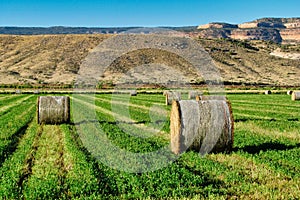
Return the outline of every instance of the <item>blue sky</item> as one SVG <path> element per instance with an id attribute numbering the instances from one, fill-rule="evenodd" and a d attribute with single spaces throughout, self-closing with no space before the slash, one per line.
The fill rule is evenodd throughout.
<path id="1" fill-rule="evenodd" d="M 269 0 L 248 0 L 250 1 L 239 0 L 176 0 L 81 0 L 0 0 L 0 26 L 41 26 L 45 27 L 52 26 L 74 26 L 97 27 L 136 26 L 183 26 L 205 24 L 211 22 L 219 22 L 240 23 L 249 21 L 263 17 L 300 17 L 300 0 L 287 0 L 283 1 Z"/>

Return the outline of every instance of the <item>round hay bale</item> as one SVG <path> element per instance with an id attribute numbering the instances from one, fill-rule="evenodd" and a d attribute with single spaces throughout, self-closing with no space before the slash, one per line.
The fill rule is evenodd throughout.
<path id="1" fill-rule="evenodd" d="M 16 90 L 15 93 L 18 94 L 22 94 L 22 91 L 20 90 Z"/>
<path id="2" fill-rule="evenodd" d="M 193 100 L 197 98 L 197 96 L 201 96 L 204 94 L 202 92 L 198 91 L 189 91 L 188 95 L 188 99 L 192 99 Z"/>
<path id="3" fill-rule="evenodd" d="M 34 90 L 33 94 L 34 93 L 35 94 L 39 94 L 41 92 L 38 90 Z"/>
<path id="4" fill-rule="evenodd" d="M 163 94 L 163 96 L 166 96 L 167 95 L 169 91 L 164 91 Z"/>
<path id="5" fill-rule="evenodd" d="M 266 90 L 264 93 L 266 94 L 264 95 L 268 95 L 272 93 L 270 90 Z"/>
<path id="6" fill-rule="evenodd" d="M 137 91 L 135 90 L 131 90 L 130 92 L 130 96 L 137 96 Z"/>
<path id="7" fill-rule="evenodd" d="M 292 95 L 293 91 L 289 90 L 288 92 L 287 90 L 287 95 Z"/>
<path id="8" fill-rule="evenodd" d="M 300 91 L 295 91 L 293 92 L 291 97 L 293 101 L 300 100 Z"/>
<path id="9" fill-rule="evenodd" d="M 70 98 L 65 96 L 39 96 L 38 99 L 37 119 L 39 124 L 56 124 L 69 123 L 70 121 Z"/>
<path id="10" fill-rule="evenodd" d="M 196 97 L 196 101 L 201 101 L 216 100 L 222 100 L 226 101 L 228 99 L 224 96 L 211 95 L 209 96 L 198 96 Z"/>
<path id="11" fill-rule="evenodd" d="M 189 149 L 195 150 L 203 155 L 212 152 L 216 152 L 231 151 L 233 143 L 234 122 L 230 103 L 228 101 L 220 100 L 199 101 L 191 100 L 184 100 L 182 101 L 173 101 L 172 105 L 170 121 L 171 141 L 171 149 L 173 153 L 180 154 Z"/>
<path id="12" fill-rule="evenodd" d="M 166 105 L 171 105 L 173 101 L 180 101 L 181 99 L 181 94 L 180 92 L 170 91 L 171 92 L 167 92 L 166 97 Z"/>

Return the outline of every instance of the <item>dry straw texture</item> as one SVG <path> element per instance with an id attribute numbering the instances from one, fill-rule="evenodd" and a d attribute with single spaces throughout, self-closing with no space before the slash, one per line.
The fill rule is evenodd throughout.
<path id="1" fill-rule="evenodd" d="M 300 91 L 296 91 L 292 93 L 292 99 L 293 101 L 300 100 Z"/>
<path id="2" fill-rule="evenodd" d="M 168 91 L 168 93 L 167 91 L 165 95 L 166 97 L 166 105 L 171 105 L 173 101 L 180 101 L 181 99 L 181 93 L 179 92 L 172 91 Z"/>
<path id="3" fill-rule="evenodd" d="M 264 93 L 267 95 L 271 94 L 272 92 L 270 90 L 266 90 Z"/>
<path id="4" fill-rule="evenodd" d="M 287 90 L 287 95 L 292 95 L 293 91 L 289 90 L 288 92 Z"/>
<path id="5" fill-rule="evenodd" d="M 202 92 L 198 91 L 189 91 L 188 95 L 188 99 L 194 100 L 198 97 L 196 96 L 201 96 L 204 94 Z"/>
<path id="6" fill-rule="evenodd" d="M 137 91 L 135 90 L 131 90 L 130 92 L 130 96 L 137 96 Z"/>
<path id="7" fill-rule="evenodd" d="M 181 101 L 173 101 L 170 120 L 171 140 L 171 149 L 175 154 L 179 154 L 189 149 L 195 150 L 196 151 L 203 155 L 212 152 L 216 152 L 231 151 L 233 143 L 233 139 L 234 123 L 230 103 L 224 100 L 210 100 L 206 101 L 185 100 Z"/>
<path id="8" fill-rule="evenodd" d="M 225 96 L 211 95 L 209 96 L 196 96 L 196 101 L 200 101 L 215 100 L 225 100 L 223 101 L 227 100 Z"/>
<path id="9" fill-rule="evenodd" d="M 41 96 L 39 97 L 38 98 L 38 107 L 37 111 L 38 117 L 38 123 L 41 124 L 54 124 L 69 123 L 70 119 L 70 99 L 69 97 L 61 96 Z"/>

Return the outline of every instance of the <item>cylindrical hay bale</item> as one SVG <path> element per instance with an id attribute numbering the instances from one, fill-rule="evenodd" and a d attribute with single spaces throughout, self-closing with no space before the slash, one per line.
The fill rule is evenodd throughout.
<path id="1" fill-rule="evenodd" d="M 194 100 L 198 97 L 196 96 L 201 96 L 204 94 L 202 92 L 198 91 L 189 91 L 188 95 L 188 99 Z"/>
<path id="2" fill-rule="evenodd" d="M 292 94 L 292 99 L 293 101 L 300 100 L 300 91 L 294 91 Z"/>
<path id="3" fill-rule="evenodd" d="M 287 90 L 287 95 L 292 95 L 293 91 L 289 90 L 288 92 Z"/>
<path id="4" fill-rule="evenodd" d="M 39 124 L 56 124 L 69 123 L 70 119 L 70 98 L 65 96 L 39 96 L 38 99 L 37 119 Z"/>
<path id="5" fill-rule="evenodd" d="M 185 100 L 181 101 L 174 101 L 172 105 L 170 121 L 171 141 L 171 149 L 175 154 L 179 154 L 189 149 L 197 150 L 202 155 L 212 152 L 216 152 L 231 151 L 233 143 L 234 122 L 230 103 L 228 101 L 220 100 L 199 101 L 191 100 Z"/>
<path id="6" fill-rule="evenodd" d="M 171 105 L 173 101 L 180 101 L 181 99 L 181 93 L 179 92 L 171 91 L 167 93 L 166 98 L 166 105 Z"/>
<path id="7" fill-rule="evenodd" d="M 135 90 L 131 90 L 130 92 L 130 96 L 137 96 L 137 91 Z"/>
<path id="8" fill-rule="evenodd" d="M 264 93 L 267 95 L 271 94 L 271 91 L 270 90 L 266 90 Z"/>
<path id="9" fill-rule="evenodd" d="M 208 96 L 198 96 L 196 97 L 196 101 L 200 101 L 215 100 L 222 100 L 226 101 L 227 100 L 226 96 L 219 96 L 215 95 L 212 95 Z"/>
<path id="10" fill-rule="evenodd" d="M 16 90 L 15 93 L 18 94 L 22 94 L 22 91 L 20 90 Z"/>

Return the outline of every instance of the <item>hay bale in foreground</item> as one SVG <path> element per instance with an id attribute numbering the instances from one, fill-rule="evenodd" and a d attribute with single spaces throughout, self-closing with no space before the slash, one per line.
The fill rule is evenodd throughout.
<path id="1" fill-rule="evenodd" d="M 198 91 L 189 91 L 188 95 L 188 99 L 194 100 L 198 97 L 196 96 L 201 96 L 204 94 L 202 92 Z"/>
<path id="2" fill-rule="evenodd" d="M 130 92 L 130 96 L 137 96 L 137 91 L 135 90 L 131 90 Z"/>
<path id="3" fill-rule="evenodd" d="M 65 96 L 41 96 L 38 97 L 38 101 L 37 117 L 39 125 L 40 124 L 56 124 L 69 123 L 70 119 L 70 98 Z"/>
<path id="4" fill-rule="evenodd" d="M 287 95 L 292 95 L 293 91 L 289 90 L 288 92 L 287 90 Z"/>
<path id="5" fill-rule="evenodd" d="M 300 91 L 295 91 L 293 92 L 291 97 L 293 101 L 300 100 Z"/>
<path id="6" fill-rule="evenodd" d="M 270 90 L 267 90 L 263 93 L 266 95 L 268 95 L 272 93 Z"/>
<path id="7" fill-rule="evenodd" d="M 171 105 L 173 101 L 180 101 L 181 99 L 181 94 L 180 92 L 170 91 L 168 93 L 167 91 L 166 98 L 166 105 Z"/>
<path id="8" fill-rule="evenodd" d="M 212 152 L 216 152 L 231 151 L 233 143 L 234 122 L 230 103 L 228 101 L 220 100 L 199 101 L 191 100 L 184 100 L 182 101 L 174 101 L 172 104 L 170 123 L 171 139 L 171 149 L 174 154 L 179 154 L 189 149 L 195 150 L 203 155 Z"/>

